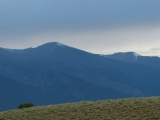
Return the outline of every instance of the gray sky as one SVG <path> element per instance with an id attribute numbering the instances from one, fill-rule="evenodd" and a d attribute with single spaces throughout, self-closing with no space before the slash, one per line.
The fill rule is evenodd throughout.
<path id="1" fill-rule="evenodd" d="M 20 48 L 35 47 L 44 43 L 54 41 L 58 42 L 81 49 L 94 53 L 107 54 L 117 52 L 121 52 L 134 51 L 140 54 L 145 55 L 155 55 L 160 56 L 160 13 L 159 15 L 160 7 L 160 0 L 22 0 L 0 0 L 0 47 L 11 48 Z"/>

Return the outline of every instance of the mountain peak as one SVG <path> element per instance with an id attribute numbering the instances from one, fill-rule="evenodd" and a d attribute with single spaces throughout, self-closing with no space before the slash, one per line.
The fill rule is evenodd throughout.
<path id="1" fill-rule="evenodd" d="M 25 52 L 35 54 L 48 54 L 52 53 L 53 55 L 53 51 L 55 53 L 58 51 L 63 51 L 66 47 L 67 49 L 67 46 L 57 42 L 48 42 L 50 43 L 46 43 L 34 48 L 28 48 L 23 50 L 23 52 Z"/>
<path id="2" fill-rule="evenodd" d="M 65 46 L 65 45 L 58 42 L 48 42 L 50 43 L 46 43 L 40 46 L 37 47 L 45 46 L 49 47 L 52 46 L 50 47 L 55 46 L 53 47 L 58 46 L 62 46 L 60 47 L 64 46 Z"/>
<path id="3" fill-rule="evenodd" d="M 142 55 L 136 54 L 138 53 L 133 52 L 133 54 L 136 58 L 137 57 Z"/>
<path id="4" fill-rule="evenodd" d="M 53 49 L 57 49 L 58 47 L 58 49 L 63 47 L 66 46 L 62 44 L 57 42 L 48 42 L 50 43 L 46 43 L 37 47 L 37 48 L 45 50 L 53 51 Z"/>
<path id="5" fill-rule="evenodd" d="M 134 52 L 120 52 L 118 53 L 113 53 L 115 54 L 119 54 L 125 56 L 133 56 L 137 58 L 138 56 L 142 56 Z"/>
<path id="6" fill-rule="evenodd" d="M 63 44 L 57 42 L 55 43 L 59 46 L 65 46 Z"/>
<path id="7" fill-rule="evenodd" d="M 134 52 L 120 52 L 116 53 L 109 55 L 104 56 L 107 57 L 120 60 L 125 61 L 130 61 L 134 62 L 137 61 L 137 60 L 140 55 Z"/>
<path id="8" fill-rule="evenodd" d="M 134 52 L 118 52 L 113 54 L 120 54 L 123 55 L 121 54 L 126 55 L 131 55 L 140 56 L 140 55 Z"/>

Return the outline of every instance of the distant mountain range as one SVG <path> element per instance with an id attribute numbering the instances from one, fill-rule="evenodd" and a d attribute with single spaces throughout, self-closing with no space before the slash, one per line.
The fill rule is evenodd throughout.
<path id="1" fill-rule="evenodd" d="M 98 55 L 90 53 L 74 48 L 55 42 L 51 43 L 47 43 L 41 46 L 34 48 L 30 48 L 21 50 L 15 49 L 8 49 L 0 48 L 0 106 L 0 110 L 4 110 L 16 108 L 19 104 L 27 102 L 31 102 L 37 105 L 43 105 L 61 103 L 78 101 L 91 100 L 97 100 L 117 98 L 134 97 L 151 96 L 155 96 L 160 95 L 160 86 L 159 88 L 160 80 L 160 57 L 151 57 L 141 56 L 137 54 L 132 52 L 124 53 L 116 53 L 112 55 Z"/>

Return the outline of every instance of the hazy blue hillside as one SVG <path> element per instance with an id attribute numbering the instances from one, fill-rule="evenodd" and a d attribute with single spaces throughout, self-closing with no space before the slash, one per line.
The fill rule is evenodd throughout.
<path id="1" fill-rule="evenodd" d="M 47 43 L 41 46 L 34 48 L 30 48 L 22 50 L 3 49 L 2 47 L 0 50 L 0 74 L 6 78 L 4 80 L 0 78 L 1 85 L 5 88 L 6 92 L 2 97 L 5 98 L 9 95 L 7 103 L 11 103 L 8 108 L 14 108 L 18 103 L 27 102 L 32 102 L 39 105 L 69 102 L 87 100 L 96 100 L 113 98 L 136 97 L 147 96 L 160 95 L 159 91 L 160 77 L 159 70 L 155 67 L 149 65 L 145 65 L 134 62 L 127 62 L 132 59 L 127 57 L 128 61 L 122 60 L 113 59 L 93 54 L 74 48 L 54 42 L 52 43 Z M 17 96 L 10 99 L 10 95 L 12 95 L 16 92 Z M 5 101 L 1 109 L 6 109 Z M 13 99 L 17 102 L 12 103 Z M 8 84 L 12 86 L 10 88 Z"/>
<path id="2" fill-rule="evenodd" d="M 60 103 L 68 101 L 66 100 L 70 101 L 70 99 L 76 100 L 73 98 L 68 99 L 67 96 L 60 95 L 54 94 L 48 93 L 50 92 L 43 91 L 31 86 L 11 80 L 5 77 L 0 75 L 0 101 L 1 99 L 0 106 L 0 111 L 5 110 L 18 108 L 16 107 L 21 103 L 29 102 L 31 101 L 37 105 L 46 105 L 50 103 Z M 64 101 L 63 98 L 66 98 Z"/>

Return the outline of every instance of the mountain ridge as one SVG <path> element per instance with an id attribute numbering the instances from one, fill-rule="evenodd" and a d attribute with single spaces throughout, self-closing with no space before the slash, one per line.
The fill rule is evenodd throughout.
<path id="1" fill-rule="evenodd" d="M 116 53 L 108 55 L 102 55 L 105 57 L 121 61 L 130 62 L 139 64 L 146 65 L 151 67 L 160 68 L 160 57 L 156 56 L 143 56 L 138 54 L 134 52 L 126 52 L 122 53 L 124 52 L 118 52 L 120 53 Z"/>
<path id="2" fill-rule="evenodd" d="M 90 53 L 71 47 L 55 42 L 51 43 L 47 43 L 38 47 L 12 51 L 8 51 L 4 49 L 0 50 L 0 75 L 4 76 L 14 82 L 18 82 L 20 84 L 26 85 L 30 88 L 36 89 L 39 94 L 43 94 L 39 98 L 43 99 L 44 92 L 46 94 L 48 99 L 45 99 L 45 104 L 49 104 L 71 102 L 77 101 L 92 100 L 104 99 L 119 98 L 131 97 L 154 96 L 159 96 L 159 91 L 160 75 L 158 69 L 158 67 L 154 67 L 150 65 L 146 65 L 132 62 L 128 62 L 111 58 L 106 57 L 95 54 Z M 42 100 L 41 102 L 37 100 L 34 104 L 43 105 L 44 103 Z M 29 98 L 29 95 L 26 94 L 18 97 Z M 10 94 L 15 94 L 9 87 Z M 31 102 L 35 100 L 34 96 L 29 102 Z"/>

